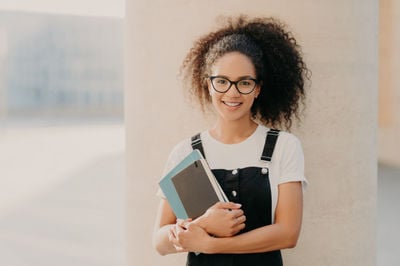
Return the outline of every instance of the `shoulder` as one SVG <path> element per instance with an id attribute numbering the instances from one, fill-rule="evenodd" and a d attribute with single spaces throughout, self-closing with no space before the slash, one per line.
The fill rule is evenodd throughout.
<path id="1" fill-rule="evenodd" d="M 170 155 L 170 157 L 176 157 L 179 161 L 182 157 L 183 159 L 187 154 L 191 152 L 191 138 L 185 138 L 176 144 L 172 149 Z"/>
<path id="2" fill-rule="evenodd" d="M 274 150 L 274 154 L 275 160 L 286 160 L 294 156 L 298 156 L 302 157 L 303 155 L 302 146 L 300 141 L 298 137 L 291 133 L 286 131 L 285 131 L 280 130 L 279 133 L 275 146 Z M 270 128 L 263 126 L 262 129 L 262 133 L 264 137 L 265 138 Z"/>
<path id="3" fill-rule="evenodd" d="M 300 141 L 298 137 L 291 133 L 286 131 L 280 130 L 277 142 L 277 145 L 282 146 L 286 146 L 299 145 L 300 143 Z M 265 138 L 270 130 L 272 129 L 265 126 L 261 125 L 258 127 L 260 128 L 259 133 L 261 135 Z"/>
<path id="4" fill-rule="evenodd" d="M 301 143 L 298 137 L 291 133 L 284 131 L 280 131 L 278 141 L 282 144 L 280 145 L 289 146 L 296 146 L 301 145 Z"/>
<path id="5" fill-rule="evenodd" d="M 282 165 L 286 165 L 294 163 L 297 163 L 301 165 L 304 164 L 304 158 L 303 149 L 300 141 L 298 137 L 291 133 L 285 131 L 281 131 L 278 138 L 275 149 L 276 160 Z"/>
<path id="6" fill-rule="evenodd" d="M 165 167 L 164 172 L 168 171 L 174 167 L 188 155 L 192 150 L 191 141 L 191 137 L 187 137 L 176 144 L 172 149 L 170 153 Z"/>

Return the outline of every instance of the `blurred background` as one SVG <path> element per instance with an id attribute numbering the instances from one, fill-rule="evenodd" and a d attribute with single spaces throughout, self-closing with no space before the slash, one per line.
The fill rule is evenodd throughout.
<path id="1" fill-rule="evenodd" d="M 125 265 L 125 174 L 123 107 L 123 34 L 124 0 L 119 0 L 56 0 L 0 0 L 0 264 L 9 266 L 82 265 Z M 400 158 L 398 138 L 400 134 L 399 85 L 393 69 L 399 69 L 399 59 L 391 57 L 390 48 L 397 42 L 392 37 L 394 31 L 398 36 L 399 26 L 384 20 L 380 25 L 380 47 L 379 122 L 378 213 L 377 225 L 378 229 L 378 266 L 400 265 L 400 251 L 396 241 L 400 236 L 396 227 L 400 218 L 400 213 L 397 204 L 400 200 Z M 391 7 L 380 5 L 381 16 L 394 11 Z"/>
<path id="2" fill-rule="evenodd" d="M 88 0 L 72 1 L 44 1 L 18 0 L 6 1 L 0 0 L 0 265 L 16 266 L 75 265 L 125 265 L 125 175 L 123 109 L 123 26 L 124 0 L 92 1 Z"/>

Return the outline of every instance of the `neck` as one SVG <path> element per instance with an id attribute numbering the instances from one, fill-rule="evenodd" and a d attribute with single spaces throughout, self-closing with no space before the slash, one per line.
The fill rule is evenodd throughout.
<path id="1" fill-rule="evenodd" d="M 227 121 L 219 119 L 213 128 L 209 131 L 212 136 L 219 141 L 226 144 L 233 144 L 241 142 L 248 138 L 256 129 L 258 125 L 253 120 L 249 119 L 245 121 Z"/>

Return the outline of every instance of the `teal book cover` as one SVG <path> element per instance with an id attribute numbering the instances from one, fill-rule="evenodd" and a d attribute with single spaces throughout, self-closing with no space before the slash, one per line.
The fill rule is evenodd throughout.
<path id="1" fill-rule="evenodd" d="M 218 187 L 217 182 L 206 162 L 198 150 L 194 150 L 187 156 L 165 176 L 162 179 L 159 184 L 177 218 L 183 219 L 192 218 L 196 218 L 201 215 L 210 207 L 217 202 L 225 199 L 226 195 L 221 195 L 222 191 Z"/>

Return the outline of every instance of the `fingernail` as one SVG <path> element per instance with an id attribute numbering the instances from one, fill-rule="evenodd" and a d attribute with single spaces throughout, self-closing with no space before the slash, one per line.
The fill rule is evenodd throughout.
<path id="1" fill-rule="evenodd" d="M 238 207 L 241 207 L 242 205 L 238 203 L 234 204 Z"/>

